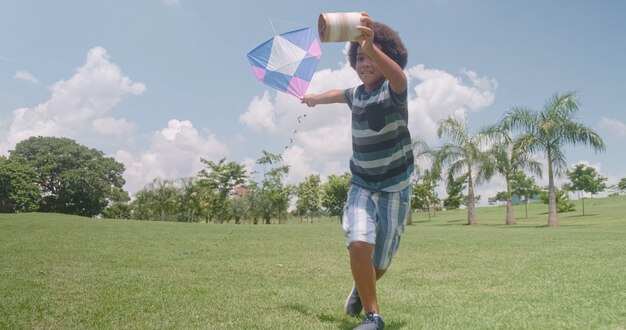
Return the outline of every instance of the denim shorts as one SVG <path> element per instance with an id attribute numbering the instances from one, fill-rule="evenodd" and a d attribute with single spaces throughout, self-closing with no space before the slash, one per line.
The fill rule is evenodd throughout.
<path id="1" fill-rule="evenodd" d="M 347 246 L 356 241 L 364 242 L 375 246 L 372 258 L 375 268 L 383 270 L 388 268 L 392 259 L 399 247 L 400 237 L 404 230 L 404 221 L 408 213 L 412 189 L 411 185 L 398 192 L 380 192 L 368 190 L 357 185 L 352 184 L 349 189 L 347 202 L 344 210 L 342 224 L 347 240 Z"/>

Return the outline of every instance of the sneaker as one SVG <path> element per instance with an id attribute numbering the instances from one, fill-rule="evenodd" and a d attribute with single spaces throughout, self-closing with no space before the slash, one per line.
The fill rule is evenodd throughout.
<path id="1" fill-rule="evenodd" d="M 380 315 L 376 314 L 369 312 L 371 313 L 367 313 L 365 317 L 363 322 L 357 327 L 353 329 L 355 330 L 380 330 L 384 329 L 385 324 L 383 319 Z"/>
<path id="2" fill-rule="evenodd" d="M 347 298 L 345 303 L 344 306 L 344 310 L 347 315 L 354 316 L 358 316 L 361 312 L 363 308 L 361 300 L 355 285 L 354 284 L 352 290 Z"/>

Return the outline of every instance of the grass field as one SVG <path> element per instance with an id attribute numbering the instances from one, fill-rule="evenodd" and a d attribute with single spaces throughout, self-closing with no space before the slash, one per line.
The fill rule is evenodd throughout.
<path id="1" fill-rule="evenodd" d="M 91 329 L 95 328 L 158 329 L 352 329 L 361 319 L 342 315 L 342 305 L 352 283 L 342 231 L 338 223 L 327 219 L 316 219 L 314 224 L 293 221 L 283 225 L 194 224 L 92 219 L 62 215 L 34 213 L 0 215 L 0 329 Z M 379 303 L 389 329 L 626 329 L 626 196 L 600 199 L 585 200 L 586 217 L 581 216 L 580 205 L 576 212 L 560 214 L 560 228 L 547 228 L 547 205 L 529 205 L 529 218 L 525 220 L 523 206 L 516 207 L 517 226 L 504 226 L 504 207 L 478 208 L 479 225 L 465 226 L 466 214 L 463 210 L 440 212 L 429 222 L 423 213 L 415 213 L 413 225 L 406 228 L 400 249 L 388 273 L 379 283 Z"/>

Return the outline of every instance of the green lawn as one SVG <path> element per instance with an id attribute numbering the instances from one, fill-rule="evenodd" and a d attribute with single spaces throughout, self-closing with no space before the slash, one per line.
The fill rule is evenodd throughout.
<path id="1" fill-rule="evenodd" d="M 342 232 L 339 223 L 317 218 L 313 224 L 296 221 L 283 225 L 193 224 L 90 219 L 63 215 L 34 213 L 0 215 L 0 329 L 130 328 L 135 329 L 352 329 L 361 319 L 344 316 L 341 307 L 352 284 Z M 467 227 L 464 210 L 440 212 L 429 222 L 423 213 L 415 213 L 413 226 L 407 226 L 400 250 L 387 274 L 379 283 L 379 301 L 388 329 L 624 329 L 626 325 L 626 196 L 586 200 L 584 217 L 578 211 L 560 215 L 561 228 L 547 228 L 547 205 L 529 205 L 529 219 L 524 219 L 524 207 L 516 206 L 517 226 L 504 226 L 504 207 L 478 208 L 479 225 Z"/>

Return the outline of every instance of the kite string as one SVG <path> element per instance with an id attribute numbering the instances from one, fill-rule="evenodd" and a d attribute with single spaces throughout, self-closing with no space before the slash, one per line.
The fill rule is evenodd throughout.
<path id="1" fill-rule="evenodd" d="M 270 24 L 274 33 L 274 35 L 278 35 L 278 33 L 276 29 L 275 28 L 274 22 L 286 23 L 294 26 L 301 27 L 305 27 L 302 24 L 293 22 L 275 19 L 273 19 L 270 17 L 268 17 Z"/>
<path id="2" fill-rule="evenodd" d="M 298 131 L 298 129 L 295 129 L 291 135 L 289 145 L 286 145 L 284 149 L 288 149 L 294 142 L 295 135 Z M 302 125 L 303 118 L 307 118 L 307 114 L 305 112 L 304 114 L 297 117 L 298 125 Z"/>

